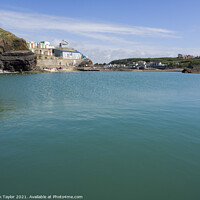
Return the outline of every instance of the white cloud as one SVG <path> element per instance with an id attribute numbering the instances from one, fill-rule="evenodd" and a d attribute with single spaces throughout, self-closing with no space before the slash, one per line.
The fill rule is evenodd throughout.
<path id="1" fill-rule="evenodd" d="M 113 24 L 99 23 L 94 23 L 77 20 L 72 18 L 51 16 L 50 15 L 34 14 L 23 13 L 1 10 L 0 11 L 0 15 L 1 23 L 6 26 L 11 27 L 19 28 L 27 30 L 27 29 L 32 30 L 57 30 L 69 32 L 73 32 L 78 34 L 91 33 L 101 33 L 105 34 L 105 33 L 125 35 L 135 35 L 149 37 L 177 37 L 173 31 L 165 29 L 147 27 L 133 26 L 122 26 Z"/>
<path id="2" fill-rule="evenodd" d="M 43 35 L 44 39 L 52 41 L 52 37 L 54 37 L 53 42 L 56 43 L 62 39 L 58 37 L 58 33 L 64 33 L 67 35 L 74 35 L 73 39 L 70 40 L 71 46 L 79 50 L 88 56 L 95 62 L 108 62 L 114 59 L 133 57 L 148 57 L 169 56 L 177 54 L 177 50 L 173 49 L 174 50 L 158 47 L 151 44 L 136 42 L 131 39 L 126 39 L 136 37 L 147 38 L 176 38 L 178 37 L 174 31 L 165 29 L 148 27 L 132 26 L 119 25 L 113 24 L 88 22 L 71 18 L 31 13 L 23 13 L 4 10 L 0 10 L 1 27 L 14 30 L 22 37 L 26 35 L 33 36 L 32 40 L 36 40 L 37 35 Z M 49 37 L 49 31 L 54 35 Z"/>
<path id="3" fill-rule="evenodd" d="M 91 43 L 90 41 L 81 42 L 71 41 L 71 45 L 83 52 L 88 56 L 95 62 L 101 62 L 99 63 L 105 62 L 107 63 L 113 60 L 129 58 L 134 58 L 161 57 L 176 57 L 178 53 L 197 55 L 200 54 L 200 48 L 174 48 L 155 46 L 140 44 L 134 45 L 130 44 L 130 45 L 126 44 L 125 47 L 111 44 L 104 45 Z"/>

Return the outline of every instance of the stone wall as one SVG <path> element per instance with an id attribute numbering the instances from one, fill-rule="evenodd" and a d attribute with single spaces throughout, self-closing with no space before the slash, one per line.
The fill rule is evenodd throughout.
<path id="1" fill-rule="evenodd" d="M 65 68 L 65 69 L 74 67 L 74 65 L 78 64 L 78 63 L 82 61 L 80 60 L 76 60 L 75 59 L 76 63 L 74 63 L 74 60 L 70 59 L 61 59 L 55 58 L 53 59 L 37 59 L 37 66 L 41 68 L 39 69 L 48 68 L 53 68 L 57 67 L 55 68 L 60 67 Z"/>

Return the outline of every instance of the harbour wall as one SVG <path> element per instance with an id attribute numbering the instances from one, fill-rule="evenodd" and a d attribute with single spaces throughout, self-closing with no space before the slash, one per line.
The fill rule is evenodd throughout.
<path id="1" fill-rule="evenodd" d="M 71 59 L 60 59 L 56 58 L 54 59 L 37 59 L 37 65 L 40 69 L 47 68 L 51 69 L 54 68 L 60 68 L 60 67 L 64 69 L 70 69 L 74 67 L 76 65 L 82 61 L 82 59 L 75 59 L 77 60 Z"/>

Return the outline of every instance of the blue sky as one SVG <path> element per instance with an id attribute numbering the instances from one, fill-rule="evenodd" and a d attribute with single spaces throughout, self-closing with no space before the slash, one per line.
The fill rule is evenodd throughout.
<path id="1" fill-rule="evenodd" d="M 200 6 L 200 1 L 196 0 L 187 1 L 185 0 L 170 0 L 166 1 L 160 0 L 114 0 L 59 0 L 55 1 L 37 0 L 32 1 L 22 0 L 14 0 L 4 1 L 0 0 L 0 27 L 12 32 L 18 36 L 22 37 L 27 40 L 36 41 L 46 40 L 56 45 L 60 40 L 64 39 L 68 41 L 70 45 L 85 54 L 95 62 L 108 62 L 114 59 L 136 57 L 152 57 L 175 56 L 179 53 L 187 54 L 200 55 L 200 42 L 199 38 L 200 34 L 200 14 L 199 10 Z"/>

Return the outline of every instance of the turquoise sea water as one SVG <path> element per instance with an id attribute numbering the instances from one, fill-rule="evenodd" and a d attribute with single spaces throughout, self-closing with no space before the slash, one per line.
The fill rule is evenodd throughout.
<path id="1" fill-rule="evenodd" d="M 171 72 L 83 72 L 81 73 L 67 73 L 20 75 L 0 75 L 0 194 L 47 195 L 53 194 L 66 195 L 82 195 L 87 200 L 200 200 L 200 75 Z"/>

